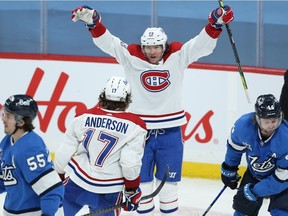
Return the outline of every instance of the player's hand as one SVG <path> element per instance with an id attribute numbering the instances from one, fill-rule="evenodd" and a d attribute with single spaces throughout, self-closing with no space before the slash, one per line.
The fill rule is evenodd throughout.
<path id="1" fill-rule="evenodd" d="M 88 6 L 84 6 L 86 5 L 79 7 L 72 11 L 72 15 L 71 18 L 73 22 L 75 22 L 79 20 L 83 22 L 84 22 L 85 26 L 91 29 L 95 28 L 97 25 L 97 24 L 101 22 L 101 15 L 95 10 Z"/>
<path id="2" fill-rule="evenodd" d="M 238 167 L 233 167 L 229 166 L 224 162 L 223 161 L 221 168 L 221 179 L 224 184 L 225 185 L 229 187 L 233 190 L 237 188 L 238 184 L 238 182 L 240 179 L 241 178 L 239 174 L 238 176 L 237 170 L 238 172 Z"/>
<path id="3" fill-rule="evenodd" d="M 221 7 L 216 8 L 215 10 L 211 11 L 208 17 L 208 20 L 211 25 L 212 26 L 217 29 L 221 28 L 223 24 L 227 24 L 231 22 L 234 18 L 232 8 L 227 5 L 226 4 L 223 8 Z"/>
<path id="4" fill-rule="evenodd" d="M 262 205 L 262 199 L 260 198 L 253 201 L 247 199 L 247 193 L 248 195 L 247 189 L 249 188 L 250 192 L 252 186 L 248 186 L 247 184 L 247 188 L 246 186 L 242 186 L 239 188 L 236 194 L 233 198 L 233 209 L 240 212 L 244 215 L 258 215 L 258 212 L 260 208 Z M 253 194 L 255 195 L 254 192 Z M 246 189 L 244 188 L 246 187 Z M 246 190 L 246 192 L 244 191 Z"/>
<path id="5" fill-rule="evenodd" d="M 258 197 L 253 193 L 252 189 L 254 185 L 250 183 L 246 184 L 244 187 L 244 192 L 243 190 L 245 198 L 250 201 L 257 201 Z"/>
<path id="6" fill-rule="evenodd" d="M 123 206 L 123 209 L 126 211 L 133 211 L 137 210 L 142 194 L 141 190 L 139 187 L 136 189 L 125 189 L 124 194 L 126 201 L 125 206 Z"/>
<path id="7" fill-rule="evenodd" d="M 58 173 L 59 176 L 63 184 L 66 185 L 67 184 L 69 180 L 69 176 L 67 177 L 65 177 L 65 174 L 62 174 Z"/>

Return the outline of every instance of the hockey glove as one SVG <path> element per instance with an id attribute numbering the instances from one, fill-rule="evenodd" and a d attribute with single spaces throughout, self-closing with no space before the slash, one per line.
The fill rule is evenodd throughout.
<path id="1" fill-rule="evenodd" d="M 79 7 L 72 11 L 72 15 L 71 18 L 73 22 L 75 22 L 79 20 L 83 22 L 84 22 L 85 26 L 91 29 L 95 28 L 101 21 L 101 15 L 95 10 L 89 7 L 90 6 L 83 6 Z"/>
<path id="2" fill-rule="evenodd" d="M 125 189 L 124 194 L 126 201 L 126 205 L 122 208 L 126 211 L 133 211 L 137 210 L 142 194 L 141 190 L 139 187 L 135 189 Z"/>
<path id="3" fill-rule="evenodd" d="M 217 8 L 210 13 L 208 17 L 208 22 L 209 20 L 210 25 L 217 29 L 219 29 L 221 28 L 223 24 L 227 24 L 231 22 L 234 18 L 232 8 L 226 5 L 225 4 L 224 8 L 220 7 Z"/>
<path id="4" fill-rule="evenodd" d="M 263 199 L 264 198 L 259 198 L 254 201 L 251 201 L 247 199 L 245 189 L 247 192 L 247 189 L 243 188 L 246 186 L 250 188 L 252 186 L 247 186 L 248 184 L 243 187 L 243 186 L 240 187 L 233 199 L 233 209 L 245 215 L 258 215 L 258 212 L 262 205 Z M 249 189 L 250 191 L 252 190 L 250 189 Z"/>
<path id="5" fill-rule="evenodd" d="M 62 174 L 58 173 L 59 176 L 62 182 L 62 184 L 66 185 L 68 183 L 69 179 L 69 177 L 65 177 L 65 174 Z"/>
<path id="6" fill-rule="evenodd" d="M 258 197 L 252 192 L 252 189 L 254 185 L 250 183 L 246 184 L 244 187 L 244 192 L 243 190 L 245 198 L 250 201 L 257 201 Z"/>
<path id="7" fill-rule="evenodd" d="M 229 166 L 224 162 L 223 161 L 221 168 L 221 179 L 224 184 L 225 185 L 229 187 L 233 190 L 237 188 L 238 182 L 240 179 L 241 178 L 239 174 L 238 176 L 237 170 L 238 172 L 238 167 L 234 166 Z"/>

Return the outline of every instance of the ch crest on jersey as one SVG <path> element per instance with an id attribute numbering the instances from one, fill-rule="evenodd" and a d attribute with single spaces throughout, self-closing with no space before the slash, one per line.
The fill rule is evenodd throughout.
<path id="1" fill-rule="evenodd" d="M 159 92 L 164 90 L 171 84 L 169 80 L 170 75 L 169 71 L 165 70 L 166 71 L 150 70 L 148 71 L 146 71 L 141 74 L 141 82 L 144 87 L 147 91 L 154 92 Z"/>

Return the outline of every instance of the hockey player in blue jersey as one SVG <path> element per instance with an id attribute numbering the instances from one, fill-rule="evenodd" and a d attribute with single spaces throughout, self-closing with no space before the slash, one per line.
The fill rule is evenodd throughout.
<path id="1" fill-rule="evenodd" d="M 33 131 L 34 127 L 32 123 L 37 114 L 38 110 L 37 104 L 31 96 L 24 95 L 13 95 L 7 99 L 1 111 L 1 117 L 4 127 L 4 131 L 6 135 L 0 143 L 0 160 L 1 164 L 0 171 L 0 192 L 7 192 L 3 209 L 3 216 L 9 216 L 15 215 L 20 216 L 46 216 L 63 215 L 62 203 L 64 192 L 64 187 L 59 176 L 53 167 L 49 153 L 42 138 Z"/>
<path id="2" fill-rule="evenodd" d="M 270 198 L 270 202 L 268 210 L 272 216 L 288 216 L 288 124 L 286 120 L 283 120 L 283 112 L 281 111 L 280 104 L 274 96 L 270 94 L 258 96 L 255 105 L 255 112 L 249 113 L 242 116 L 237 120 L 232 128 L 230 136 L 227 142 L 227 149 L 224 161 L 221 168 L 221 177 L 224 184 L 232 189 L 236 189 L 240 177 L 237 172 L 241 160 L 242 154 L 246 153 L 247 169 L 245 172 L 237 192 L 233 200 L 233 207 L 235 210 L 234 216 L 257 216 L 263 202 L 263 198 Z"/>

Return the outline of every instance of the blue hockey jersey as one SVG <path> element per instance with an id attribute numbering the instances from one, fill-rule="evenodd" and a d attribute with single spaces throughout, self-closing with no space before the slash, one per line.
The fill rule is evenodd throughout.
<path id="1" fill-rule="evenodd" d="M 262 140 L 258 126 L 254 119 L 255 111 L 241 116 L 235 123 L 231 130 L 231 134 L 227 141 L 227 151 L 225 157 L 225 163 L 230 166 L 239 166 L 243 154 L 246 153 L 246 158 L 248 169 L 250 170 L 254 177 L 261 181 L 253 187 L 253 192 L 259 196 L 267 196 L 280 193 L 282 191 L 288 188 L 288 123 L 284 120 L 271 136 L 266 140 Z"/>
<path id="2" fill-rule="evenodd" d="M 58 175 L 54 169 L 49 153 L 41 137 L 32 131 L 31 132 L 27 132 L 14 143 L 13 144 L 11 135 L 6 135 L 0 143 L 0 160 L 1 164 L 0 177 L 0 192 L 7 191 L 4 204 L 4 214 L 15 215 L 21 214 L 25 215 L 29 214 L 38 215 L 44 214 L 48 216 L 54 215 L 62 204 L 62 200 L 64 195 L 64 187 Z"/>

